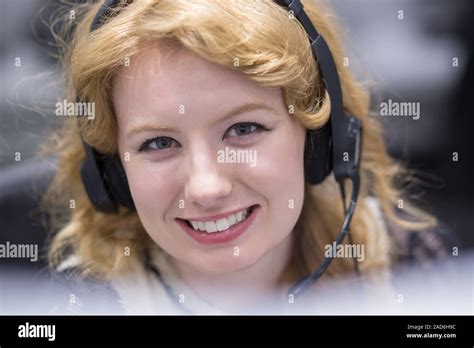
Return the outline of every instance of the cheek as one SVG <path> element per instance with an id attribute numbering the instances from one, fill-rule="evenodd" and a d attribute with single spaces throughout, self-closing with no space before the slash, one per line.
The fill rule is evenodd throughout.
<path id="1" fill-rule="evenodd" d="M 127 171 L 127 175 L 131 192 L 139 215 L 145 225 L 148 222 L 164 216 L 164 214 L 168 208 L 167 203 L 171 201 L 173 194 L 172 190 L 174 186 L 170 182 L 169 176 L 163 175 L 163 171 L 158 171 L 155 164 L 154 166 L 152 162 L 136 161 L 129 164 Z"/>
<path id="2" fill-rule="evenodd" d="M 257 148 L 257 159 L 255 168 L 248 166 L 239 168 L 240 172 L 239 177 L 251 190 L 263 198 L 265 206 L 263 220 L 265 222 L 264 233 L 260 234 L 259 238 L 276 241 L 285 236 L 295 225 L 300 215 L 304 198 L 304 151 L 305 131 L 287 126 L 273 136 L 271 141 L 265 142 Z"/>
<path id="3" fill-rule="evenodd" d="M 303 158 L 304 144 L 304 132 L 302 135 L 297 129 L 295 133 L 291 127 L 286 127 L 272 137 L 272 141 L 266 142 L 257 149 L 257 162 L 255 167 L 246 167 L 247 174 L 250 179 L 247 182 L 251 183 L 255 191 L 268 198 L 270 204 L 288 209 L 289 200 L 296 202 L 302 200 L 302 196 L 304 191 L 304 162 Z"/>

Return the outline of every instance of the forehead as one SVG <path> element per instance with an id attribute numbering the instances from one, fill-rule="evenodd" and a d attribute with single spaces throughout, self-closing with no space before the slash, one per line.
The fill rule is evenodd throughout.
<path id="1" fill-rule="evenodd" d="M 278 88 L 270 88 L 261 86 L 236 69 L 231 69 L 209 61 L 184 48 L 178 47 L 169 48 L 158 43 L 146 47 L 141 52 L 131 59 L 130 66 L 125 66 L 120 69 L 113 83 L 114 103 L 115 107 L 124 112 L 138 113 L 152 110 L 158 113 L 168 113 L 182 105 L 189 111 L 199 112 L 199 106 L 206 107 L 212 106 L 214 112 L 225 112 L 227 106 L 251 101 L 270 102 L 281 95 Z"/>

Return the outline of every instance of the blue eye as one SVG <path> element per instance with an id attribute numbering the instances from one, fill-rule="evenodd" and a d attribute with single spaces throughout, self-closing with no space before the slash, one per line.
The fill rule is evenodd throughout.
<path id="1" fill-rule="evenodd" d="M 155 138 L 149 139 L 144 142 L 140 147 L 139 151 L 146 151 L 161 150 L 165 150 L 169 148 L 171 148 L 173 142 L 177 143 L 174 139 L 167 137 L 157 137 Z"/>
<path id="2" fill-rule="evenodd" d="M 262 125 L 258 123 L 250 122 L 242 122 L 234 125 L 226 132 L 230 137 L 234 137 L 243 138 L 245 137 L 261 131 L 265 131 L 270 130 Z M 180 147 L 179 143 L 175 140 L 169 137 L 157 137 L 146 140 L 139 148 L 139 152 L 154 151 L 163 151 L 172 148 L 173 143 L 178 145 L 173 147 Z"/>
<path id="3" fill-rule="evenodd" d="M 252 122 L 245 122 L 243 123 L 238 123 L 231 127 L 229 134 L 230 132 L 231 134 L 233 130 L 235 135 L 230 135 L 232 136 L 243 137 L 247 135 L 250 135 L 259 131 L 265 130 L 269 130 L 266 127 L 260 124 Z"/>

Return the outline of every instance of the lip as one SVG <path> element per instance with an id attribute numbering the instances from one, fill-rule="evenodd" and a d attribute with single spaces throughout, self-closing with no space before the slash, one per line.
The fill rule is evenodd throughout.
<path id="1" fill-rule="evenodd" d="M 177 218 L 175 220 L 188 235 L 192 238 L 198 242 L 202 244 L 219 244 L 228 242 L 236 239 L 247 231 L 253 223 L 259 213 L 260 209 L 260 205 L 253 205 L 249 216 L 244 221 L 237 224 L 222 232 L 209 233 L 195 230 L 187 224 L 185 220 Z"/>
<path id="2" fill-rule="evenodd" d="M 224 213 L 214 215 L 210 216 L 202 217 L 186 218 L 182 218 L 180 219 L 191 221 L 204 221 L 202 222 L 209 221 L 216 221 L 223 218 L 227 218 L 228 216 L 244 210 L 250 207 L 247 207 L 249 206 L 245 207 L 244 207 L 237 209 Z"/>

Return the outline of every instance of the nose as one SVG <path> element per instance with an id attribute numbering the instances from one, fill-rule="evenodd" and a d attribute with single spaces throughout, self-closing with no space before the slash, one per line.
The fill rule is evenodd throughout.
<path id="1" fill-rule="evenodd" d="M 185 186 L 185 197 L 186 201 L 196 205 L 203 209 L 210 209 L 222 206 L 223 201 L 231 194 L 232 188 L 232 183 L 225 169 L 225 165 L 217 162 L 217 151 L 207 150 L 202 149 L 197 151 L 190 156 L 188 170 L 187 178 Z"/>

